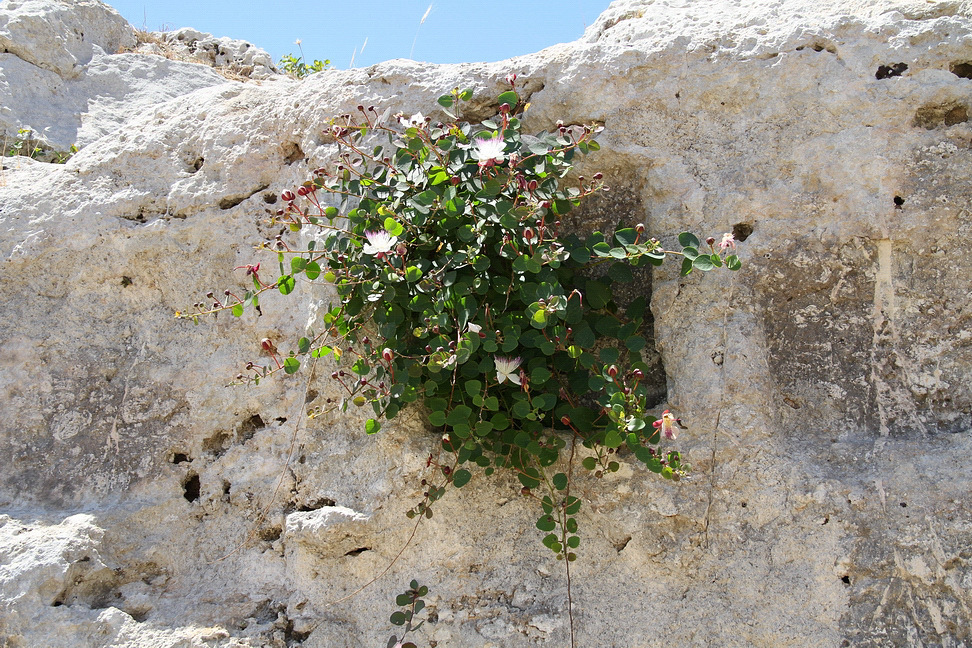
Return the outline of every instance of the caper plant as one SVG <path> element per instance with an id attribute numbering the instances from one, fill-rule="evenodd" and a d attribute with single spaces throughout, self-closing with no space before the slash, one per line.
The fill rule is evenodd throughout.
<path id="1" fill-rule="evenodd" d="M 421 598 L 428 594 L 428 587 L 419 585 L 418 581 L 412 580 L 408 589 L 396 596 L 396 605 L 402 609 L 394 611 L 390 616 L 390 622 L 394 625 L 402 627 L 402 633 L 401 637 L 394 633 L 387 641 L 386 648 L 418 648 L 412 641 L 406 642 L 405 638 L 409 633 L 418 630 L 426 621 L 415 622 L 415 618 L 425 607 L 425 601 Z"/>
<path id="2" fill-rule="evenodd" d="M 178 315 L 198 322 L 203 315 L 260 308 L 259 296 L 270 289 L 289 295 L 301 280 L 332 284 L 338 299 L 323 314 L 324 327 L 282 352 L 270 338 L 261 343 L 271 363 L 250 362 L 238 380 L 255 383 L 277 373 L 295 374 L 308 358 L 333 358 L 332 379 L 342 394 L 330 407 L 370 407 L 374 414 L 364 426 L 372 434 L 406 407 L 421 402 L 429 425 L 441 434 L 429 462 L 437 476 L 423 481 L 424 497 L 407 515 L 432 517 L 432 505 L 451 487 L 464 488 L 477 470 L 488 476 L 498 469 L 514 471 L 524 494 L 538 500 L 541 541 L 561 559 L 575 560 L 580 539 L 576 515 L 582 503 L 571 491 L 575 455 L 582 453 L 581 467 L 599 476 L 619 469 L 615 454 L 622 448 L 665 479 L 680 480 L 690 469 L 677 450 L 662 447 L 675 439 L 680 420 L 666 410 L 659 419 L 651 414 L 646 376 L 643 296 L 621 308 L 614 287 L 633 281 L 632 267 L 662 264 L 669 255 L 681 256 L 682 273 L 740 267 L 731 235 L 702 242 L 690 232 L 679 235 L 680 250 L 667 250 L 639 224 L 615 230 L 611 242 L 598 231 L 584 240 L 564 229 L 564 216 L 587 196 L 606 189 L 600 173 L 588 178 L 568 176 L 577 154 L 598 151 L 598 125 L 557 124 L 550 132 L 522 133 L 521 111 L 525 109 L 511 74 L 509 90 L 498 96 L 496 116 L 474 124 L 460 120 L 460 107 L 473 93 L 457 90 L 438 98 L 447 122 L 364 107 L 334 120 L 327 131 L 341 151 L 333 165 L 315 170 L 312 179 L 281 196 L 285 206 L 276 215 L 293 232 L 313 232 L 314 237 L 279 237 L 262 245 L 275 254 L 280 276 L 267 282 L 259 263 L 241 267 L 253 286 L 241 295 L 229 290 Z"/>

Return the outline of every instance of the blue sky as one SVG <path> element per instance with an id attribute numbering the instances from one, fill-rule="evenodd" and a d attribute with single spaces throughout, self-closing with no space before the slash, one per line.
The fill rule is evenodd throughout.
<path id="1" fill-rule="evenodd" d="M 216 35 L 247 40 L 268 51 L 276 62 L 287 53 L 299 54 L 295 41 L 299 38 L 306 60 L 330 59 L 335 68 L 349 68 L 353 54 L 355 68 L 395 58 L 407 58 L 436 63 L 494 61 L 537 51 L 554 44 L 576 40 L 609 4 L 611 0 L 431 0 L 413 0 L 367 0 L 360 2 L 325 0 L 292 0 L 271 5 L 265 0 L 106 0 L 136 27 L 156 31 L 189 27 Z"/>

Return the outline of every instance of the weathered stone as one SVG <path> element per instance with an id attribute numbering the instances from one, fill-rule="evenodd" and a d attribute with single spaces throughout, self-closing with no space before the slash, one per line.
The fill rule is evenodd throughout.
<path id="1" fill-rule="evenodd" d="M 9 646 L 359 646 L 385 643 L 395 596 L 414 578 L 431 587 L 425 636 L 444 646 L 514 646 L 568 643 L 564 570 L 541 545 L 533 525 L 538 511 L 508 476 L 476 477 L 475 486 L 447 494 L 384 579 L 337 604 L 388 566 L 415 528 L 402 514 L 416 503 L 433 439 L 414 413 L 369 438 L 357 413 L 306 419 L 300 410 L 335 395 L 327 364 L 252 388 L 226 387 L 268 336 L 283 350 L 328 300 L 327 291 L 300 286 L 297 299 L 266 298 L 262 315 L 189 324 L 171 315 L 208 291 L 245 285 L 241 266 L 261 259 L 251 246 L 274 237 L 275 198 L 335 154 L 323 125 L 360 104 L 434 114 L 435 98 L 455 86 L 474 89 L 473 114 L 487 116 L 508 72 L 517 72 L 530 101 L 527 130 L 594 120 L 604 124 L 600 151 L 583 161 L 582 173 L 602 172 L 615 191 L 571 215 L 577 228 L 644 224 L 667 244 L 681 231 L 737 234 L 742 271 L 679 277 L 675 265 L 655 270 L 650 282 L 655 344 L 666 376 L 657 391 L 690 427 L 679 438 L 696 471 L 682 484 L 661 483 L 630 462 L 599 482 L 581 480 L 583 544 L 571 577 L 578 645 L 631 646 L 959 646 L 972 644 L 969 466 L 972 455 L 971 275 L 972 129 L 969 124 L 972 11 L 962 2 L 855 1 L 639 2 L 615 2 L 578 42 L 495 64 L 433 66 L 398 60 L 363 69 L 245 83 L 219 78 L 207 67 L 104 50 L 43 68 L 18 54 L 0 54 L 5 96 L 4 107 L 35 118 L 29 125 L 63 147 L 73 128 L 85 146 L 65 166 L 4 157 L 0 191 L 0 304 L 0 457 L 2 631 Z M 113 99 L 79 112 L 81 98 L 101 87 L 117 88 Z M 143 86 L 125 80 L 125 66 L 150 71 Z"/>

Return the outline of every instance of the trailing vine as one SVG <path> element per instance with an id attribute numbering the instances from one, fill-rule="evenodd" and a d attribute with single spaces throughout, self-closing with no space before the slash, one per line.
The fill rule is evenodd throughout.
<path id="1" fill-rule="evenodd" d="M 442 434 L 429 460 L 436 477 L 423 482 L 423 499 L 408 511 L 408 517 L 429 516 L 449 487 L 465 488 L 475 472 L 513 471 L 524 494 L 537 500 L 541 542 L 569 565 L 581 541 L 577 517 L 583 501 L 571 492 L 577 454 L 584 454 L 579 466 L 598 477 L 619 469 L 616 453 L 623 448 L 659 477 L 679 481 L 691 468 L 673 447 L 681 421 L 669 411 L 654 413 L 648 390 L 650 368 L 643 360 L 645 297 L 621 307 L 614 288 L 633 281 L 632 267 L 661 265 L 668 256 L 681 257 L 681 273 L 740 268 L 732 235 L 701 241 L 690 232 L 678 235 L 679 249 L 667 250 L 639 224 L 618 229 L 610 241 L 598 231 L 583 240 L 564 229 L 564 216 L 587 196 L 606 190 L 601 173 L 589 178 L 569 176 L 577 154 L 598 151 L 599 125 L 557 124 L 551 131 L 530 135 L 521 132 L 523 104 L 510 74 L 510 89 L 499 96 L 497 116 L 474 124 L 460 120 L 460 107 L 473 93 L 456 89 L 438 100 L 449 121 L 443 124 L 419 113 L 408 117 L 364 106 L 333 121 L 327 132 L 340 148 L 334 164 L 314 171 L 312 179 L 280 195 L 285 205 L 276 215 L 297 237 L 281 235 L 261 246 L 276 255 L 277 277 L 268 281 L 260 263 L 243 266 L 250 290 L 227 291 L 176 315 L 193 321 L 225 311 L 240 317 L 246 309 L 260 309 L 260 296 L 270 290 L 290 295 L 301 280 L 331 284 L 337 297 L 323 315 L 324 328 L 298 339 L 290 348 L 266 338 L 261 345 L 270 362 L 249 362 L 237 382 L 255 384 L 277 374 L 296 374 L 308 358 L 332 358 L 330 378 L 344 396 L 328 400 L 325 409 L 371 408 L 365 429 L 371 435 L 409 406 L 422 403 L 429 426 Z"/>

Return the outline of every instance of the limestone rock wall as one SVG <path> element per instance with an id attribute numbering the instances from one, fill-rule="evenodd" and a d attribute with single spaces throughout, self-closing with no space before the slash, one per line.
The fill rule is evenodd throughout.
<path id="1" fill-rule="evenodd" d="M 334 154 L 321 129 L 331 117 L 363 104 L 429 113 L 437 96 L 456 86 L 475 89 L 472 110 L 487 114 L 507 72 L 517 72 L 530 99 L 529 130 L 556 122 L 603 122 L 602 150 L 584 161 L 583 173 L 602 171 L 613 189 L 573 216 L 578 229 L 642 222 L 663 239 L 684 230 L 737 233 L 743 271 L 681 278 L 674 266 L 656 270 L 650 284 L 656 344 L 666 376 L 667 402 L 691 427 L 680 439 L 696 470 L 687 483 L 661 483 L 631 463 L 602 483 L 584 483 L 583 544 L 572 578 L 579 646 L 969 646 L 972 642 L 969 473 L 972 445 L 970 254 L 972 243 L 972 12 L 965 2 L 616 1 L 577 42 L 501 63 L 434 66 L 400 60 L 296 81 L 280 76 L 245 83 L 218 76 L 207 66 L 121 51 L 131 32 L 100 2 L 8 1 L 0 6 L 0 117 L 8 134 L 26 119 L 55 146 L 78 142 L 82 150 L 64 166 L 4 157 L 0 182 L 0 598 L 0 636 L 8 646 L 384 646 L 394 596 L 413 577 L 432 587 L 425 637 L 439 646 L 568 645 L 564 577 L 532 528 L 536 513 L 508 479 L 476 477 L 478 486 L 449 494 L 385 578 L 351 599 L 330 606 L 386 567 L 412 531 L 403 513 L 415 502 L 431 439 L 414 416 L 369 438 L 354 415 L 299 420 L 299 410 L 330 395 L 324 369 L 247 388 L 226 387 L 265 336 L 279 340 L 311 323 L 326 293 L 302 285 L 299 300 L 264 301 L 264 316 L 192 326 L 171 315 L 208 291 L 242 284 L 237 266 L 259 259 L 251 247 L 277 233 L 267 222 L 278 196 Z M 84 32 L 55 52 L 36 38 L 65 31 Z"/>

